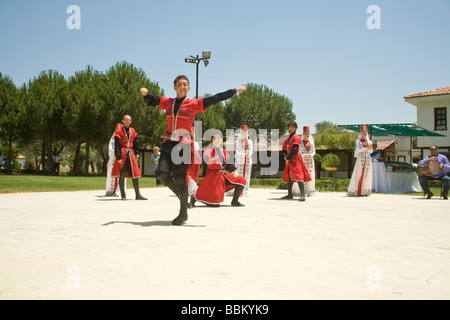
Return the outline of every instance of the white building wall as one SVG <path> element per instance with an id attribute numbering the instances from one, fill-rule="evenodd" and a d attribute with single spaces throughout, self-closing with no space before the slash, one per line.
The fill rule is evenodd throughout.
<path id="1" fill-rule="evenodd" d="M 431 131 L 434 131 L 434 110 L 436 108 L 447 108 L 447 130 L 443 131 L 444 130 L 435 131 L 436 132 L 447 136 L 445 137 L 418 137 L 418 148 L 428 148 L 432 145 L 436 145 L 439 147 L 450 147 L 450 134 L 449 130 L 450 122 L 449 124 L 450 116 L 450 95 L 444 95 L 440 96 L 435 96 L 415 98 L 406 100 L 417 107 L 417 125 Z"/>

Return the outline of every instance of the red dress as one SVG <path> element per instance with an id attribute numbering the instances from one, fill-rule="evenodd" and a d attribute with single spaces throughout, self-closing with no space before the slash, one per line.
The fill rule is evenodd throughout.
<path id="1" fill-rule="evenodd" d="M 207 163 L 208 167 L 208 171 L 199 186 L 195 195 L 196 200 L 206 203 L 216 205 L 221 203 L 224 197 L 224 193 L 235 188 L 237 184 L 245 187 L 246 183 L 246 179 L 241 176 L 234 178 L 233 173 L 224 172 L 224 165 L 229 157 L 227 153 L 224 149 L 220 149 L 224 157 L 223 164 L 215 148 L 208 148 L 204 153 L 204 157 L 208 159 Z M 226 186 L 225 181 L 228 180 L 232 185 Z"/>
<path id="2" fill-rule="evenodd" d="M 297 152 L 289 162 L 289 164 L 285 166 L 282 179 L 285 183 L 289 183 L 289 176 L 293 182 L 300 181 L 307 182 L 312 180 L 312 179 L 304 163 L 300 152 Z M 294 145 L 297 145 L 300 150 L 301 139 L 295 132 L 291 137 L 286 140 L 283 145 L 283 150 L 287 151 L 288 155 L 290 153 Z"/>
<path id="3" fill-rule="evenodd" d="M 122 128 L 116 131 L 115 136 L 119 138 L 121 142 L 121 146 L 122 164 L 119 164 L 118 160 L 116 157 L 113 167 L 111 177 L 120 177 L 120 171 L 125 164 L 127 155 L 129 156 L 131 165 L 132 173 L 132 177 L 127 171 L 126 177 L 135 179 L 136 178 L 140 178 L 141 176 L 140 170 L 137 163 L 136 157 L 134 153 L 133 146 L 133 142 L 137 135 L 134 129 L 130 127 L 129 132 L 130 137 L 128 138 L 125 130 L 122 125 Z"/>

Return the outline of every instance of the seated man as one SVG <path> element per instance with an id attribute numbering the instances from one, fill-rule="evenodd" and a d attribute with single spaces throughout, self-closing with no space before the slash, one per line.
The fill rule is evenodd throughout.
<path id="1" fill-rule="evenodd" d="M 449 161 L 445 155 L 439 154 L 438 146 L 434 145 L 430 147 L 430 151 L 431 155 L 425 158 L 418 163 L 418 166 L 421 167 L 429 166 L 432 161 L 436 161 L 439 166 L 440 170 L 437 174 L 431 175 L 419 175 L 419 181 L 422 188 L 427 195 L 427 199 L 430 199 L 433 195 L 428 186 L 428 180 L 439 180 L 444 183 L 444 187 L 441 195 L 446 201 L 448 198 L 448 192 L 450 188 L 450 177 L 446 175 L 450 170 L 450 165 Z"/>
<path id="2" fill-rule="evenodd" d="M 238 201 L 238 200 L 246 184 L 246 179 L 239 175 L 234 164 L 226 164 L 226 162 L 230 156 L 221 146 L 222 138 L 220 131 L 212 136 L 212 144 L 205 151 L 203 156 L 208 167 L 208 171 L 198 187 L 197 191 L 195 195 L 195 199 L 204 203 L 210 206 L 219 206 L 224 197 L 224 193 L 235 188 L 235 190 L 231 204 L 233 206 L 245 206 Z"/>

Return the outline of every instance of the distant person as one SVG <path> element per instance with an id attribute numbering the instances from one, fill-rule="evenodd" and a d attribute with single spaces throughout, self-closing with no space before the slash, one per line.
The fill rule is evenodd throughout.
<path id="1" fill-rule="evenodd" d="M 123 124 L 122 128 L 116 131 L 115 136 L 115 155 L 116 159 L 113 167 L 112 176 L 115 177 L 119 177 L 119 183 L 122 200 L 126 200 L 125 189 L 125 178 L 132 178 L 133 185 L 135 192 L 135 200 L 148 200 L 140 194 L 139 185 L 139 179 L 141 176 L 140 170 L 137 163 L 137 159 L 139 158 L 139 152 L 137 144 L 135 140 L 137 136 L 136 131 L 130 127 L 132 120 L 130 115 L 124 115 L 122 122 Z"/>
<path id="2" fill-rule="evenodd" d="M 246 179 L 246 185 L 241 195 L 248 197 L 249 195 L 249 188 L 251 177 L 252 162 L 253 146 L 253 141 L 249 138 L 247 125 L 241 125 L 239 136 L 235 143 L 235 165 L 237 169 L 238 174 Z M 227 192 L 227 195 L 234 196 L 235 189 L 231 191 Z"/>
<path id="3" fill-rule="evenodd" d="M 44 167 L 44 175 L 50 175 L 52 171 L 51 167 L 50 167 L 49 163 L 46 163 Z"/>
<path id="4" fill-rule="evenodd" d="M 304 183 L 312 180 L 312 179 L 304 163 L 300 152 L 301 138 L 295 133 L 298 127 L 295 121 L 288 122 L 288 128 L 289 136 L 284 143 L 282 148 L 285 161 L 285 167 L 282 178 L 283 182 L 287 183 L 288 191 L 288 195 L 281 198 L 282 199 L 293 199 L 293 190 L 292 190 L 294 182 L 298 184 L 300 195 L 299 201 L 306 201 Z"/>
<path id="5" fill-rule="evenodd" d="M 300 152 L 302 156 L 304 164 L 308 171 L 311 177 L 311 181 L 305 182 L 305 194 L 309 197 L 315 195 L 315 166 L 314 155 L 316 154 L 315 147 L 314 139 L 310 132 L 309 126 L 303 126 L 303 135 L 301 141 L 300 148 Z"/>
<path id="6" fill-rule="evenodd" d="M 354 167 L 350 182 L 347 193 L 348 196 L 356 197 L 363 196 L 369 196 L 372 192 L 372 159 L 371 154 L 373 151 L 372 144 L 371 140 L 367 139 L 368 129 L 366 125 L 360 127 L 360 132 L 358 138 L 355 143 L 355 150 L 354 155 L 357 159 Z"/>
<path id="7" fill-rule="evenodd" d="M 60 161 L 61 157 L 57 155 L 55 155 L 52 157 L 53 161 L 53 168 L 52 166 L 53 175 L 59 175 L 60 169 Z"/>
<path id="8" fill-rule="evenodd" d="M 448 158 L 444 155 L 440 154 L 437 145 L 433 145 L 429 148 L 431 155 L 425 158 L 418 163 L 418 166 L 422 168 L 428 166 L 430 171 L 429 175 L 419 175 L 419 182 L 423 190 L 427 196 L 427 199 L 431 199 L 433 195 L 428 186 L 428 180 L 438 180 L 443 182 L 444 186 L 441 195 L 444 200 L 448 200 L 448 192 L 450 188 L 450 177 L 446 175 L 450 170 L 450 164 Z M 432 165 L 437 169 L 431 169 Z"/>
<path id="9" fill-rule="evenodd" d="M 154 173 L 155 171 L 156 185 L 161 185 L 161 183 L 159 180 L 157 176 L 159 160 L 160 156 L 159 152 L 159 148 L 155 146 L 153 149 L 153 153 L 151 157 L 152 164 L 153 168 Z"/>
<path id="10" fill-rule="evenodd" d="M 377 145 L 376 143 L 372 143 L 373 152 L 371 153 L 372 161 L 374 162 L 378 162 L 379 157 L 380 159 L 380 154 L 378 150 L 377 152 Z"/>

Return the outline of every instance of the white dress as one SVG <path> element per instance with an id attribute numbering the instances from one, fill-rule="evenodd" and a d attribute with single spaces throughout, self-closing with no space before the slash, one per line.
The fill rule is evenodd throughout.
<path id="1" fill-rule="evenodd" d="M 115 196 L 116 194 L 118 183 L 118 178 L 116 177 L 112 177 L 112 171 L 115 160 L 115 133 L 114 133 L 111 138 L 109 144 L 108 150 L 109 154 L 109 160 L 107 166 L 106 190 L 105 196 Z M 124 186 L 125 192 L 126 190 L 126 178 L 125 181 Z"/>
<path id="2" fill-rule="evenodd" d="M 251 176 L 252 159 L 253 149 L 253 141 L 250 139 L 248 139 L 247 131 L 242 131 L 241 129 L 241 133 L 235 144 L 235 165 L 237 169 L 238 174 L 246 179 L 246 183 L 245 187 L 243 191 L 243 195 L 249 197 L 249 188 Z M 227 195 L 234 195 L 234 189 L 227 192 Z"/>
<path id="3" fill-rule="evenodd" d="M 251 176 L 252 159 L 253 149 L 253 141 L 250 139 L 237 139 L 235 147 L 235 157 L 237 170 L 238 174 L 246 179 L 246 185 L 243 192 L 244 196 L 249 196 L 249 188 Z"/>
<path id="4" fill-rule="evenodd" d="M 315 146 L 314 141 L 312 136 L 309 137 L 310 147 L 308 148 L 306 147 L 302 138 L 299 152 L 300 152 L 305 165 L 312 179 L 312 180 L 304 183 L 305 187 L 305 196 L 311 196 L 315 195 L 315 164 L 313 156 L 315 155 Z M 292 191 L 294 196 L 300 196 L 300 190 L 298 184 L 294 183 L 292 186 Z M 311 157 L 305 157 L 308 153 Z"/>
<path id="5" fill-rule="evenodd" d="M 305 195 L 308 196 L 313 196 L 315 193 L 315 164 L 313 156 L 315 155 L 315 148 L 314 141 L 311 135 L 309 141 L 310 146 L 305 146 L 303 138 L 300 147 L 300 151 L 304 162 L 307 169 L 312 179 L 312 180 L 305 183 Z M 310 157 L 306 157 L 306 155 L 310 155 Z"/>
<path id="6" fill-rule="evenodd" d="M 365 144 L 361 139 L 357 139 L 356 143 L 354 156 L 357 158 L 356 161 L 347 193 L 348 196 L 369 196 L 372 192 L 372 159 L 371 155 L 372 149 L 372 142 L 367 139 Z"/>

